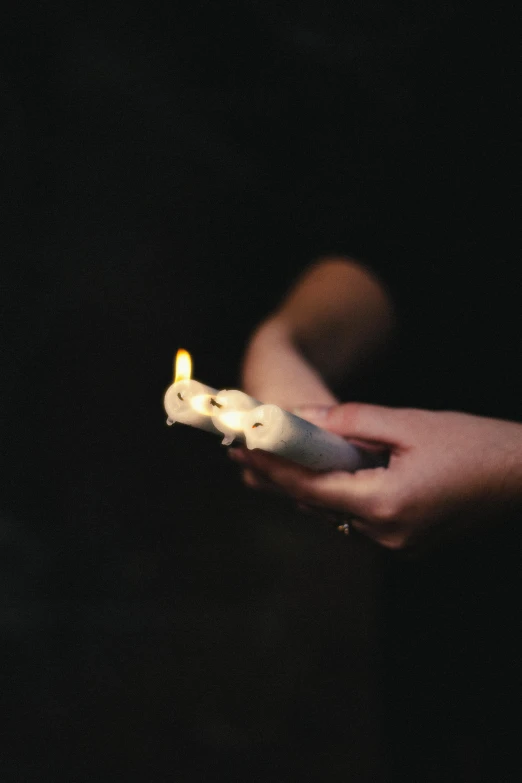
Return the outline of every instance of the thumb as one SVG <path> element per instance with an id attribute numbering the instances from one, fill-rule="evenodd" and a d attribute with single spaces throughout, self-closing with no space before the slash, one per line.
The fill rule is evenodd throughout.
<path id="1" fill-rule="evenodd" d="M 359 403 L 346 403 L 340 405 L 319 408 L 314 406 L 300 408 L 296 414 L 323 428 L 349 438 L 356 438 L 384 443 L 395 443 L 403 432 L 398 419 L 399 410 L 388 407 Z"/>

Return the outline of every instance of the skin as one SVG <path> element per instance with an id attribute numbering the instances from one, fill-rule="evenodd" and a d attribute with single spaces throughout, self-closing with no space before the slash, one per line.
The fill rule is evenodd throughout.
<path id="1" fill-rule="evenodd" d="M 404 549 L 420 541 L 435 529 L 463 528 L 522 505 L 522 424 L 459 413 L 390 408 L 353 403 L 339 404 L 328 385 L 346 372 L 353 373 L 380 354 L 394 335 L 394 308 L 383 286 L 366 268 L 349 259 L 327 259 L 313 266 L 296 284 L 279 309 L 256 330 L 247 348 L 243 370 L 244 390 L 259 399 L 274 402 L 331 431 L 370 448 L 385 448 L 390 454 L 389 466 L 350 474 L 345 472 L 316 473 L 258 450 L 230 449 L 230 457 L 242 465 L 245 482 L 254 489 L 274 489 L 288 495 L 301 505 L 339 514 L 351 520 L 352 527 L 388 549 Z"/>
<path id="2" fill-rule="evenodd" d="M 321 411 L 303 410 L 305 417 L 331 431 L 357 441 L 383 444 L 391 453 L 389 467 L 363 470 L 353 474 L 342 472 L 316 473 L 261 451 L 233 450 L 231 457 L 248 468 L 247 481 L 252 487 L 279 489 L 302 504 L 346 515 L 354 528 L 388 549 L 403 549 L 416 543 L 434 526 L 451 523 L 457 530 L 498 514 L 499 508 L 522 508 L 522 424 L 456 413 L 390 408 L 349 403 Z"/>
<path id="3" fill-rule="evenodd" d="M 348 259 L 326 259 L 310 267 L 296 283 L 277 311 L 269 316 L 256 330 L 250 339 L 245 355 L 242 371 L 243 388 L 253 396 L 291 410 L 299 405 L 331 405 L 338 401 L 330 389 L 330 384 L 364 368 L 365 364 L 382 352 L 392 336 L 395 323 L 392 303 L 381 284 L 367 269 Z"/>

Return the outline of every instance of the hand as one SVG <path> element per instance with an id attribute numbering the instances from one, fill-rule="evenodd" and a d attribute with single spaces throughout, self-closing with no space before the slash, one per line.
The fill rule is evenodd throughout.
<path id="1" fill-rule="evenodd" d="M 298 413 L 312 422 L 352 440 L 385 446 L 391 454 L 388 467 L 362 470 L 354 474 L 343 472 L 316 473 L 261 451 L 232 450 L 231 456 L 244 465 L 250 486 L 276 487 L 303 504 L 341 513 L 352 518 L 353 527 L 389 549 L 401 549 L 413 543 L 430 528 L 446 520 L 464 526 L 514 505 L 522 506 L 522 424 L 479 417 L 461 413 L 389 408 L 351 403 L 324 409 L 303 409 Z"/>

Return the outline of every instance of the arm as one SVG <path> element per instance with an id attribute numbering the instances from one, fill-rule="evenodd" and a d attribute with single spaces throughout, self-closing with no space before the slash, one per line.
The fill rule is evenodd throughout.
<path id="1" fill-rule="evenodd" d="M 394 320 L 392 303 L 380 282 L 364 267 L 351 260 L 338 258 L 323 260 L 310 268 L 296 284 L 277 311 L 266 319 L 257 329 L 250 341 L 245 356 L 243 368 L 243 386 L 247 392 L 261 400 L 278 404 L 290 410 L 301 404 L 331 405 L 337 402 L 328 384 L 339 380 L 348 373 L 355 372 L 384 346 L 393 329 Z"/>

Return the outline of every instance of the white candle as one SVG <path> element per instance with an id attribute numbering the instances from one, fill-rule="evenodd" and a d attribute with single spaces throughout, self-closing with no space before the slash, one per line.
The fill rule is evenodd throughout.
<path id="1" fill-rule="evenodd" d="M 244 441 L 242 424 L 244 413 L 257 407 L 262 404 L 257 400 L 243 392 L 238 390 L 230 390 L 226 389 L 219 392 L 213 399 L 211 403 L 212 407 L 212 420 L 216 428 L 224 434 L 223 445 L 229 445 L 236 439 Z"/>
<path id="2" fill-rule="evenodd" d="M 260 448 L 317 471 L 336 470 L 354 471 L 386 464 L 386 459 L 380 454 L 369 453 L 351 444 L 340 436 L 322 429 L 274 405 L 261 404 L 254 398 L 238 390 L 217 390 L 191 378 L 191 358 L 186 351 L 181 350 L 177 353 L 174 382 L 165 393 L 164 404 L 168 417 L 167 422 L 170 426 L 176 421 L 225 436 L 222 443 L 229 445 L 238 437 L 245 442 L 248 449 Z"/>
<path id="3" fill-rule="evenodd" d="M 209 407 L 212 398 L 218 391 L 192 379 L 175 382 L 167 389 L 164 399 L 164 406 L 168 415 L 167 424 L 171 425 L 178 422 L 219 434 L 219 430 L 214 426 Z"/>
<path id="4" fill-rule="evenodd" d="M 336 434 L 324 430 L 274 405 L 262 405 L 243 414 L 241 424 L 248 449 L 261 449 L 293 461 L 316 471 L 341 470 L 351 472 L 385 463 L 381 458 L 363 451 Z"/>
<path id="5" fill-rule="evenodd" d="M 178 422 L 212 432 L 218 433 L 212 421 L 211 414 L 210 400 L 217 394 L 217 390 L 190 378 L 192 368 L 190 356 L 185 350 L 179 350 L 176 357 L 174 383 L 167 389 L 164 399 L 164 406 L 168 415 L 167 424 L 171 425 Z"/>

